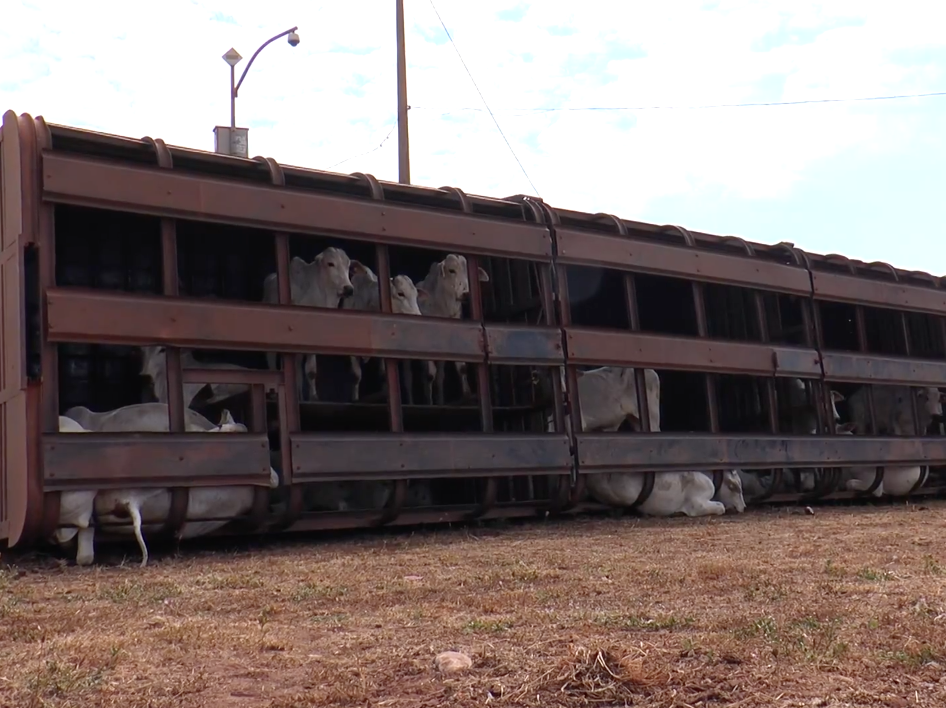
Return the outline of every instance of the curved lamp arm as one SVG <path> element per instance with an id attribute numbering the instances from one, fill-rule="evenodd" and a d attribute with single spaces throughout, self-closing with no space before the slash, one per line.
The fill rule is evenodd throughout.
<path id="1" fill-rule="evenodd" d="M 260 46 L 252 56 L 241 75 L 239 81 L 234 88 L 234 96 L 237 96 L 240 87 L 253 62 L 259 53 L 267 46 L 274 41 L 284 36 L 286 36 L 296 31 L 299 28 L 296 26 L 276 35 L 269 39 Z"/>

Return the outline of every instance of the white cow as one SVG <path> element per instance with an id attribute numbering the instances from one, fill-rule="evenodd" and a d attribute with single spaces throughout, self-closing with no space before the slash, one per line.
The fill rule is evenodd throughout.
<path id="1" fill-rule="evenodd" d="M 578 395 L 582 430 L 616 431 L 626 419 L 637 430 L 641 429 L 641 418 L 638 406 L 635 369 L 627 367 L 607 366 L 585 371 L 578 371 Z M 645 390 L 651 432 L 660 432 L 660 380 L 654 369 L 644 369 Z M 564 380 L 564 369 L 560 368 L 560 374 Z"/>
<path id="2" fill-rule="evenodd" d="M 379 281 L 375 273 L 368 267 L 354 259 L 350 265 L 351 281 L 354 288 L 354 294 L 343 301 L 343 309 L 377 312 L 381 310 Z M 418 299 L 427 295 L 422 287 L 417 287 L 407 275 L 398 275 L 390 279 L 391 308 L 393 313 L 419 316 L 421 312 L 418 305 Z M 351 357 L 350 358 L 354 380 L 351 400 L 357 401 L 359 397 L 359 389 L 362 376 L 361 362 L 367 362 L 370 357 Z M 308 355 L 305 360 L 304 369 L 307 380 L 313 383 L 316 371 L 316 355 Z M 382 358 L 381 365 L 383 372 L 385 364 Z"/>
<path id="3" fill-rule="evenodd" d="M 76 564 L 87 565 L 94 561 L 93 548 L 94 530 L 87 525 L 93 509 L 101 522 L 112 523 L 130 516 L 133 523 L 132 530 L 142 552 L 142 568 L 147 564 L 148 554 L 142 531 L 143 525 L 163 524 L 169 514 L 171 502 L 171 491 L 163 488 L 64 492 L 61 497 L 61 508 L 69 511 L 71 517 L 64 518 L 61 512 L 59 524 L 74 523 L 80 527 L 79 550 Z M 255 491 L 252 485 L 190 488 L 186 520 L 212 517 L 234 517 L 246 512 L 252 507 Z M 169 430 L 167 408 L 166 404 L 137 404 L 99 415 L 95 432 L 165 432 Z M 195 423 L 186 422 L 187 432 L 235 433 L 247 431 L 246 426 L 235 422 L 228 410 L 224 410 L 219 425 L 207 427 L 197 419 Z M 180 538 L 189 538 L 208 533 L 226 524 L 227 520 L 185 523 L 180 533 Z M 71 538 L 66 529 L 57 529 L 57 541 L 66 542 Z M 270 487 L 278 487 L 278 476 L 270 467 Z M 118 533 L 128 533 L 128 526 L 116 526 L 113 530 Z M 85 528 L 79 525 L 85 519 Z"/>
<path id="4" fill-rule="evenodd" d="M 911 388 L 907 386 L 874 386 L 873 395 L 878 435 L 915 436 L 911 398 Z M 943 417 L 943 401 L 946 397 L 935 387 L 918 387 L 918 405 L 920 436 L 925 435 L 931 421 Z M 852 422 L 856 424 L 856 429 L 865 432 L 870 431 L 870 424 L 867 389 L 865 385 L 848 398 L 848 408 Z"/>
<path id="5" fill-rule="evenodd" d="M 158 402 L 167 403 L 167 361 L 166 348 L 161 345 L 141 347 L 142 355 L 142 365 L 141 374 L 149 379 Z M 240 384 L 217 384 L 183 383 L 184 407 L 189 408 L 194 399 L 205 386 L 210 386 L 213 397 L 206 402 L 212 404 L 243 393 L 249 390 L 248 386 Z M 201 368 L 227 370 L 252 371 L 252 369 L 229 363 L 219 362 L 198 362 L 191 351 L 181 349 L 181 369 L 192 369 Z"/>
<path id="6" fill-rule="evenodd" d="M 432 264 L 426 277 L 416 285 L 426 294 L 418 298 L 419 309 L 423 315 L 460 319 L 462 312 L 462 302 L 469 294 L 469 282 L 466 256 L 450 253 L 442 260 Z M 427 379 L 425 385 L 429 402 L 434 404 L 434 392 L 436 389 L 437 405 L 444 405 L 444 378 L 445 374 L 443 361 L 426 361 Z M 459 376 L 464 397 L 471 396 L 471 390 L 467 376 L 467 362 L 453 362 Z M 482 267 L 478 267 L 478 278 L 480 282 L 489 282 L 489 276 Z"/>
<path id="7" fill-rule="evenodd" d="M 96 413 L 84 406 L 76 406 L 66 411 L 64 416 L 76 422 L 87 431 L 129 432 L 140 431 L 169 431 L 168 407 L 166 403 L 149 402 L 149 403 L 134 404 L 110 411 Z M 192 409 L 185 409 L 185 431 L 209 431 L 217 427 L 209 420 Z"/>
<path id="8" fill-rule="evenodd" d="M 886 494 L 892 496 L 908 496 L 923 474 L 922 466 L 913 466 L 901 467 L 884 467 L 883 479 L 871 495 L 878 498 Z M 859 466 L 843 469 L 841 481 L 842 488 L 849 491 L 866 491 L 874 481 L 876 475 L 875 468 Z M 838 434 L 853 435 L 856 425 L 852 422 L 837 427 Z"/>
<path id="9" fill-rule="evenodd" d="M 711 473 L 699 471 L 671 472 L 656 472 L 653 489 L 649 497 L 637 507 L 640 512 L 649 516 L 668 516 L 680 513 L 693 517 L 724 514 L 728 511 L 741 514 L 746 507 L 742 491 L 741 479 L 738 470 L 728 470 L 723 473 L 723 482 L 717 494 Z M 643 474 L 611 474 L 608 487 L 608 503 L 617 506 L 627 506 L 634 503 L 642 492 Z M 606 475 L 591 475 L 589 481 L 595 477 Z"/>
<path id="10" fill-rule="evenodd" d="M 345 298 L 351 297 L 355 291 L 350 278 L 351 259 L 342 249 L 335 247 L 328 247 L 316 256 L 314 260 L 308 264 L 301 258 L 293 257 L 290 263 L 290 284 L 291 304 L 296 305 L 337 309 Z M 263 303 L 278 303 L 277 273 L 271 273 L 263 282 Z M 306 372 L 311 400 L 318 400 L 315 375 L 317 371 L 313 354 L 312 358 L 311 371 Z M 270 369 L 276 369 L 276 353 L 267 352 L 267 361 Z"/>
<path id="11" fill-rule="evenodd" d="M 54 541 L 63 546 L 78 535 L 76 561 L 78 565 L 90 565 L 93 561 L 94 529 L 90 526 L 96 492 L 91 490 L 61 492 L 60 499 L 59 524 L 68 525 L 56 529 L 53 535 Z M 90 431 L 69 417 L 59 416 L 58 421 L 59 432 L 66 433 L 88 432 Z"/>

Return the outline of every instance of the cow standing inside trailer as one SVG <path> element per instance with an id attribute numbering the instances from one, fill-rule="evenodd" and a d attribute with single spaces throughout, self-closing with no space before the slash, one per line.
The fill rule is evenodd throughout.
<path id="1" fill-rule="evenodd" d="M 290 263 L 290 291 L 292 304 L 296 305 L 336 309 L 342 306 L 344 300 L 352 296 L 354 291 L 350 276 L 351 260 L 344 250 L 336 247 L 328 247 L 316 256 L 311 263 L 306 263 L 302 258 L 294 257 Z M 278 302 L 277 273 L 271 273 L 263 282 L 264 302 L 274 304 Z M 305 373 L 305 378 L 308 382 L 308 392 L 310 400 L 314 401 L 318 400 L 315 354 L 310 356 L 312 360 Z M 276 369 L 276 353 L 267 352 L 267 362 L 270 369 Z M 303 386 L 300 381 L 300 393 Z"/>
<path id="2" fill-rule="evenodd" d="M 425 278 L 417 283 L 417 287 L 427 294 L 417 299 L 422 315 L 460 319 L 462 315 L 462 304 L 469 295 L 469 282 L 466 256 L 450 253 L 442 260 L 432 264 Z M 432 405 L 436 399 L 438 405 L 444 405 L 444 396 L 445 370 L 443 361 L 427 361 L 426 366 L 426 388 L 428 400 Z M 467 378 L 467 362 L 453 362 L 460 380 L 463 398 L 472 396 L 470 384 Z M 479 282 L 489 282 L 489 276 L 482 267 L 477 267 Z"/>

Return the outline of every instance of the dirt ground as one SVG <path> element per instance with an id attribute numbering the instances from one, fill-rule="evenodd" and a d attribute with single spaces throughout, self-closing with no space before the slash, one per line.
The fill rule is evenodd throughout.
<path id="1" fill-rule="evenodd" d="M 816 508 L 814 516 L 787 509 L 701 519 L 650 520 L 597 518 L 353 536 L 339 540 L 316 536 L 214 547 L 185 546 L 180 556 L 154 548 L 150 567 L 140 570 L 135 546 L 127 547 L 128 556 L 101 557 L 87 570 L 47 557 L 4 557 L 0 582 L 0 706 L 165 707 L 466 706 L 946 706 L 946 592 L 946 502 L 924 502 L 917 506 Z M 474 660 L 470 671 L 446 676 L 434 667 L 434 656 L 445 650 L 463 651 Z"/>

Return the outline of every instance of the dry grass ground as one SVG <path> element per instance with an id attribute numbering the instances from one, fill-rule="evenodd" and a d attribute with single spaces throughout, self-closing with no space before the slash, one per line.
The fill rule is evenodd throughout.
<path id="1" fill-rule="evenodd" d="M 131 555 L 127 564 L 82 569 L 52 560 L 12 560 L 0 573 L 0 705 L 76 707 L 251 706 L 306 708 L 318 706 L 624 706 L 946 706 L 946 548 L 946 503 L 933 502 L 917 507 L 819 508 L 814 516 L 784 511 L 755 511 L 742 516 L 689 520 L 590 519 L 330 540 L 311 538 L 225 552 L 190 547 L 179 557 L 156 554 L 147 570 Z M 470 671 L 446 678 L 433 667 L 436 653 L 447 650 L 465 651 L 475 661 Z"/>

